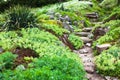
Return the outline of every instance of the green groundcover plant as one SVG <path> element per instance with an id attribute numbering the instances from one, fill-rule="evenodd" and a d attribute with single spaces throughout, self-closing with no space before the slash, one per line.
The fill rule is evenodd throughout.
<path id="1" fill-rule="evenodd" d="M 34 50 L 39 56 L 35 58 L 32 58 L 32 62 L 28 63 L 28 68 L 27 66 L 24 70 L 22 69 L 17 67 L 17 68 L 10 69 L 12 68 L 6 68 L 2 71 L 1 72 L 0 76 L 0 80 L 37 80 L 69 80 L 85 80 L 85 72 L 82 65 L 81 61 L 77 55 L 73 53 L 67 48 L 63 47 L 61 41 L 59 41 L 59 39 L 50 33 L 48 32 L 42 31 L 44 30 L 40 30 L 37 28 L 29 28 L 27 29 L 23 29 L 20 31 L 15 31 L 1 32 L 0 35 L 0 45 L 4 50 L 5 51 L 10 51 L 16 49 L 17 47 L 24 48 L 28 48 Z M 7 57 L 3 58 L 6 59 L 7 59 Z M 20 64 L 23 65 L 24 67 L 24 64 Z M 3 53 L 6 54 L 8 53 Z M 12 64 L 11 67 L 13 66 Z"/>
<path id="2" fill-rule="evenodd" d="M 97 56 L 95 61 L 97 68 L 97 69 L 99 72 L 100 73 L 101 73 L 108 76 L 108 75 L 111 76 L 116 76 L 120 77 L 119 73 L 120 75 L 120 48 L 115 46 L 111 47 L 110 49 L 103 52 L 98 56 Z"/>

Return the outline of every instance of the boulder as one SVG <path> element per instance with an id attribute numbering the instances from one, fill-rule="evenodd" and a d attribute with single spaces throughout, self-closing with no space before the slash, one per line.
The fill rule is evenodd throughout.
<path id="1" fill-rule="evenodd" d="M 97 52 L 100 53 L 105 50 L 111 47 L 111 44 L 104 44 L 100 45 L 97 45 L 96 48 Z"/>

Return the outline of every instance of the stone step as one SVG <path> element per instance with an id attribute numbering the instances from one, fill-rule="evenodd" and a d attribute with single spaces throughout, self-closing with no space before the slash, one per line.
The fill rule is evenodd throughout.
<path id="1" fill-rule="evenodd" d="M 103 44 L 99 45 L 96 45 L 96 49 L 98 53 L 100 53 L 105 50 L 111 47 L 111 44 Z"/>
<path id="2" fill-rule="evenodd" d="M 87 37 L 80 37 L 83 41 L 84 43 L 88 43 L 92 42 L 92 39 L 91 39 Z"/>
<path id="3" fill-rule="evenodd" d="M 93 28 L 94 27 L 89 27 L 87 28 L 83 28 L 82 31 L 87 32 L 91 32 Z"/>
<path id="4" fill-rule="evenodd" d="M 88 36 L 92 34 L 89 32 L 76 32 L 75 34 L 79 36 L 87 37 Z"/>

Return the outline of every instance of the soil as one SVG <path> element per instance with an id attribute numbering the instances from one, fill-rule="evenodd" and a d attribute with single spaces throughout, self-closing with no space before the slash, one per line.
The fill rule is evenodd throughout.
<path id="1" fill-rule="evenodd" d="M 30 60 L 28 61 L 24 60 L 24 57 L 34 57 L 32 58 L 37 57 L 39 57 L 39 55 L 37 55 L 35 51 L 32 50 L 27 48 L 27 49 L 22 48 L 24 49 L 20 48 L 16 48 L 13 52 L 12 50 L 13 53 L 18 55 L 16 59 L 15 60 L 14 64 L 14 68 L 21 64 L 25 66 L 26 67 L 28 66 L 26 65 L 32 61 Z"/>

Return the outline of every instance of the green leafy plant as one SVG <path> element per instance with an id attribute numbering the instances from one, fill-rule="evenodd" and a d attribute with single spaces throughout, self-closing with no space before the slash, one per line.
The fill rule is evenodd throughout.
<path id="1" fill-rule="evenodd" d="M 83 41 L 80 39 L 81 38 L 73 34 L 70 34 L 68 38 L 68 39 L 72 44 L 75 48 L 76 49 L 78 49 L 82 47 L 83 45 Z"/>
<path id="2" fill-rule="evenodd" d="M 112 76 L 116 76 L 120 77 L 119 73 L 120 75 L 120 67 L 119 69 L 120 65 L 120 48 L 118 47 L 112 46 L 114 47 L 112 47 L 108 50 L 103 52 L 98 56 L 96 58 L 95 62 L 97 66 L 97 70 L 101 73 L 108 76 L 108 75 Z"/>
<path id="3" fill-rule="evenodd" d="M 7 21 L 3 26 L 3 28 L 7 28 L 7 30 L 15 30 L 23 28 L 33 27 L 37 27 L 36 22 L 36 18 L 34 14 L 32 12 L 31 14 L 30 8 L 29 8 L 22 6 L 19 5 L 11 8 L 7 11 L 8 13 L 8 17 Z"/>
<path id="4" fill-rule="evenodd" d="M 55 80 L 68 79 L 81 80 L 85 79 L 85 72 L 82 65 L 81 61 L 77 55 L 73 53 L 67 48 L 62 46 L 61 43 L 58 38 L 51 34 L 51 33 L 40 30 L 37 28 L 30 28 L 24 29 L 24 28 L 20 31 L 15 31 L 1 32 L 0 36 L 0 40 L 1 44 L 3 42 L 5 43 L 0 45 L 5 51 L 6 49 L 6 45 L 8 44 L 9 46 L 8 50 L 10 50 L 17 47 L 24 48 L 28 48 L 34 50 L 40 56 L 37 58 L 28 58 L 26 57 L 23 59 L 28 60 L 32 60 L 32 62 L 28 64 L 28 67 L 24 70 L 14 69 L 16 70 L 9 70 L 7 69 L 0 74 L 0 79 L 3 80 L 9 79 L 10 80 L 16 79 L 19 80 L 29 79 L 30 80 L 36 79 L 37 80 L 41 79 L 42 80 Z M 7 37 L 8 41 L 5 42 L 4 41 Z M 10 44 L 7 43 L 12 43 Z M 14 60 L 13 58 L 12 60 Z M 19 79 L 18 77 L 19 75 Z M 12 68 L 12 65 L 11 66 Z"/>
<path id="5" fill-rule="evenodd" d="M 56 34 L 55 35 L 61 36 L 65 33 L 69 33 L 69 31 L 57 25 L 51 24 L 43 24 L 42 27 L 47 30 L 52 32 Z"/>
<path id="6" fill-rule="evenodd" d="M 18 55 L 15 55 L 10 52 L 5 52 L 1 54 L 0 55 L 0 70 L 8 69 L 12 68 L 13 63 L 15 59 L 17 56 Z"/>

